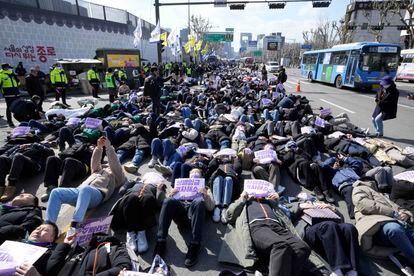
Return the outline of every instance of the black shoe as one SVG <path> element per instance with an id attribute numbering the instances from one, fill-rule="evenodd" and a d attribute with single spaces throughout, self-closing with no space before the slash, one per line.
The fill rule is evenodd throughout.
<path id="1" fill-rule="evenodd" d="M 198 260 L 198 256 L 200 249 L 200 244 L 190 243 L 187 254 L 186 255 L 185 261 L 184 263 L 186 267 L 190 267 L 194 266 L 197 262 Z"/>
<path id="2" fill-rule="evenodd" d="M 317 199 L 320 201 L 325 199 L 325 197 L 320 188 L 319 187 L 315 187 L 314 189 L 314 193 L 315 193 Z"/>
<path id="3" fill-rule="evenodd" d="M 323 196 L 324 194 L 325 200 L 329 203 L 334 203 L 335 201 L 335 200 L 331 194 L 329 190 L 325 190 L 327 191 L 323 191 Z"/>
<path id="4" fill-rule="evenodd" d="M 166 241 L 157 241 L 155 247 L 153 254 L 153 258 L 154 257 L 157 255 L 158 255 L 162 258 L 164 258 L 165 253 L 166 249 Z"/>
<path id="5" fill-rule="evenodd" d="M 15 126 L 13 122 L 8 122 L 8 126 L 12 128 L 16 127 Z"/>

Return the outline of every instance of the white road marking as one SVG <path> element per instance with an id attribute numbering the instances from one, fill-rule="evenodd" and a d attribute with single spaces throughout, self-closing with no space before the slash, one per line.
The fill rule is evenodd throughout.
<path id="1" fill-rule="evenodd" d="M 322 101 L 329 104 L 341 109 L 346 111 L 352 114 L 353 114 L 357 113 L 353 111 L 338 105 L 323 99 L 319 99 Z"/>
<path id="2" fill-rule="evenodd" d="M 406 108 L 413 110 L 414 110 L 414 107 L 409 106 L 402 104 L 398 104 L 398 106 Z M 367 95 L 363 95 L 357 94 L 359 96 L 367 98 L 374 100 L 375 98 L 376 97 L 372 97 Z"/>

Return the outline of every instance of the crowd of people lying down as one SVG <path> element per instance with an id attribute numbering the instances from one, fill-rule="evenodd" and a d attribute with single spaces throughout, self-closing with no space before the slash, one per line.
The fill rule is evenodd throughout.
<path id="1" fill-rule="evenodd" d="M 100 108 L 93 99 L 80 100 L 81 107 L 69 109 L 57 104 L 45 113 L 46 119 L 24 121 L 11 132 L 5 145 L 0 148 L 0 241 L 19 241 L 48 249 L 33 265 L 25 263 L 16 266 L 16 275 L 116 275 L 136 269 L 130 250 L 141 255 L 149 250 L 148 239 L 155 241 L 154 256 L 158 260 L 160 275 L 165 275 L 168 268 L 163 260 L 168 251 L 169 228 L 173 220 L 181 231 L 191 232 L 184 264 L 190 268 L 197 263 L 200 249 L 204 247 L 208 219 L 228 226 L 216 261 L 235 265 L 234 270 L 251 269 L 274 275 L 358 275 L 360 270 L 360 254 L 386 258 L 390 256 L 397 259 L 407 271 L 414 267 L 414 171 L 414 147 L 403 148 L 379 138 L 367 137 L 367 130 L 354 125 L 346 113 L 334 114 L 329 107 L 311 106 L 308 99 L 300 94 L 287 94 L 283 85 L 287 77 L 283 75 L 263 82 L 258 75 L 235 68 L 219 68 L 205 74 L 200 85 L 190 78 L 181 83 L 165 84 L 154 68 L 143 90 L 133 90 Z M 110 235 L 95 235 L 85 247 L 76 243 L 80 225 L 85 219 L 88 209 L 98 209 L 112 197 L 119 197 L 111 211 L 111 230 L 127 234 L 123 240 Z M 40 198 L 28 193 L 16 194 L 16 185 L 43 173 L 46 192 Z M 63 203 L 74 206 L 75 210 L 64 240 L 57 242 L 60 233 L 56 225 Z M 338 211 L 338 199 L 346 201 L 347 215 Z M 150 170 L 139 176 L 138 169 L 146 162 Z M 154 113 L 152 93 L 160 93 Z M 406 168 L 402 173 L 393 174 L 395 166 Z M 39 201 L 47 203 L 46 211 L 42 212 Z M 151 237 L 148 230 L 154 227 L 158 230 Z M 220 275 L 231 275 L 229 271 Z"/>

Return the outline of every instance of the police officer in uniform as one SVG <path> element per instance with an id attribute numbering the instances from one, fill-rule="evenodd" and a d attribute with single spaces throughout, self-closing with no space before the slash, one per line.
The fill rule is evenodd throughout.
<path id="1" fill-rule="evenodd" d="M 109 94 L 109 99 L 110 103 L 114 102 L 117 95 L 117 91 L 115 81 L 115 77 L 112 68 L 108 68 L 108 69 L 105 76 L 106 89 L 107 87 Z"/>
<path id="2" fill-rule="evenodd" d="M 89 82 L 92 87 L 92 94 L 94 98 L 100 98 L 98 95 L 98 93 L 100 85 L 100 81 L 99 74 L 97 71 L 97 70 L 96 66 L 93 66 L 92 68 L 88 70 L 87 75 L 88 80 Z"/>
<path id="3" fill-rule="evenodd" d="M 56 64 L 50 73 L 50 80 L 52 84 L 52 86 L 55 88 L 56 94 L 55 98 L 57 102 L 61 99 L 59 98 L 62 97 L 62 103 L 67 106 L 71 106 L 66 103 L 66 87 L 68 83 L 68 80 L 66 75 L 64 71 L 59 64 Z"/>
<path id="4" fill-rule="evenodd" d="M 5 63 L 1 65 L 0 76 L 0 88 L 4 98 L 6 102 L 6 112 L 7 122 L 10 127 L 15 127 L 12 120 L 12 116 L 10 108 L 12 103 L 19 98 L 20 93 L 18 87 L 19 82 L 14 72 L 10 68 L 9 64 Z"/>

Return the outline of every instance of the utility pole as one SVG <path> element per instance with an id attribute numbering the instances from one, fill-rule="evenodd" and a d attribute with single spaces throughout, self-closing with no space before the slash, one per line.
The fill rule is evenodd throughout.
<path id="1" fill-rule="evenodd" d="M 154 7 L 155 5 L 155 10 L 156 24 L 158 23 L 160 19 L 159 8 L 159 0 L 155 0 Z M 159 65 L 162 61 L 161 49 L 161 45 L 160 42 L 157 42 L 157 57 L 158 63 Z M 161 29 L 161 24 L 160 27 Z"/>

